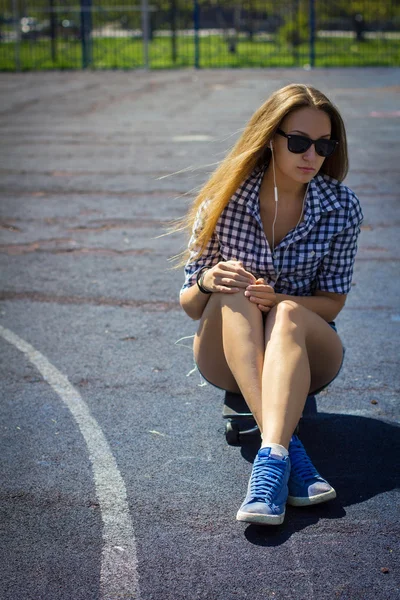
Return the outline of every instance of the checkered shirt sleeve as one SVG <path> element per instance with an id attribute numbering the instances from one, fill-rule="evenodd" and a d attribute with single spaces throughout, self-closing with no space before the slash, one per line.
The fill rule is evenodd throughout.
<path id="1" fill-rule="evenodd" d="M 324 258 L 319 268 L 314 286 L 314 289 L 341 294 L 347 294 L 351 288 L 355 258 L 358 246 L 358 239 L 360 232 L 360 226 L 363 220 L 363 215 L 358 198 L 349 188 L 342 186 L 342 192 L 344 196 L 343 201 L 349 208 L 345 227 L 332 237 L 330 244 L 329 252 Z M 340 228 L 340 224 L 336 222 L 336 227 Z"/>
<path id="2" fill-rule="evenodd" d="M 207 244 L 204 251 L 200 257 L 196 259 L 199 249 L 196 245 L 196 241 L 203 227 L 206 216 L 206 210 L 208 202 L 206 200 L 200 207 L 196 216 L 188 246 L 190 250 L 190 254 L 184 269 L 185 277 L 185 282 L 181 289 L 180 294 L 185 290 L 195 284 L 198 271 L 205 266 L 211 267 L 218 263 L 220 259 L 218 240 L 215 231 L 213 234 Z"/>

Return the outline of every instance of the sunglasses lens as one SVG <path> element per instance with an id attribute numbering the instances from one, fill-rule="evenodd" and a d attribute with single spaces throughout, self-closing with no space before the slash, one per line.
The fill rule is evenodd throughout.
<path id="1" fill-rule="evenodd" d="M 308 138 L 300 136 L 296 136 L 292 135 L 288 140 L 288 148 L 290 152 L 297 153 L 302 153 L 307 151 L 311 144 L 311 142 Z"/>
<path id="2" fill-rule="evenodd" d="M 335 141 L 329 140 L 318 140 L 315 145 L 316 151 L 320 156 L 327 157 L 331 155 L 334 151 L 336 147 L 336 145 Z"/>

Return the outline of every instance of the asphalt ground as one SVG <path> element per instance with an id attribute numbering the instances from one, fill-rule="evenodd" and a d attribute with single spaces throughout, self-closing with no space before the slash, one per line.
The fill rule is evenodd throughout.
<path id="1" fill-rule="evenodd" d="M 1 274 L 0 310 L 1 394 L 1 524 L 0 597 L 4 600 L 115 600 L 119 599 L 284 600 L 393 600 L 399 597 L 399 345 L 400 335 L 399 270 L 399 205 L 400 69 L 260 70 L 0 74 Z M 308 82 L 324 91 L 340 108 L 348 130 L 351 169 L 345 182 L 359 195 L 365 215 L 351 294 L 336 323 L 347 350 L 343 370 L 333 384 L 318 397 L 318 413 L 304 421 L 301 436 L 321 473 L 337 488 L 337 500 L 307 509 L 288 507 L 284 524 L 274 529 L 235 522 L 236 512 L 244 497 L 255 447 L 229 447 L 224 440 L 222 413 L 223 393 L 203 383 L 194 369 L 190 344 L 196 325 L 179 309 L 178 296 L 184 274 L 166 259 L 184 249 L 184 235 L 163 236 L 168 220 L 181 216 L 217 161 L 227 152 L 250 117 L 272 91 L 291 82 Z"/>

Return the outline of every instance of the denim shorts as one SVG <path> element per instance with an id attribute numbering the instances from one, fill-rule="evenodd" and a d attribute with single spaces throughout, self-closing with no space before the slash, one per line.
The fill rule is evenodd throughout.
<path id="1" fill-rule="evenodd" d="M 338 376 L 342 368 L 344 360 L 345 353 L 346 349 L 343 345 L 343 354 L 341 363 L 338 371 L 334 378 L 323 386 L 310 394 L 312 395 L 316 395 L 318 394 L 328 387 Z M 195 362 L 196 366 L 202 378 L 208 383 L 214 387 L 223 391 L 227 391 L 225 390 L 219 386 L 210 382 L 201 372 L 196 362 L 195 360 Z M 337 334 L 337 329 L 334 321 L 328 323 L 331 327 Z"/>

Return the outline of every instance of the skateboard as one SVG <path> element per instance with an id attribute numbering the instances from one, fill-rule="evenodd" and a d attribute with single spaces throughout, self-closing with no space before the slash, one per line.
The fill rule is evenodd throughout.
<path id="1" fill-rule="evenodd" d="M 232 446 L 241 446 L 244 440 L 252 441 L 261 440 L 261 435 L 258 426 L 243 396 L 242 395 L 226 391 L 225 396 L 222 415 L 226 421 L 225 426 L 225 435 L 227 443 Z M 316 400 L 314 395 L 308 395 L 302 417 L 315 415 L 317 411 L 316 406 Z M 298 432 L 299 424 L 296 429 L 296 435 Z"/>

